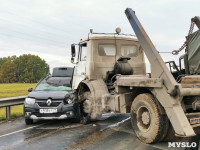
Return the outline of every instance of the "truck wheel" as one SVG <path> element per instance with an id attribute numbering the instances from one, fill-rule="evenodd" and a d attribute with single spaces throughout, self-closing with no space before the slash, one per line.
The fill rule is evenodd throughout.
<path id="1" fill-rule="evenodd" d="M 167 131 L 167 134 L 163 140 L 163 141 L 167 142 L 170 141 L 178 141 L 179 140 L 178 137 L 175 136 L 175 132 L 170 122 L 169 127 Z"/>
<path id="2" fill-rule="evenodd" d="M 90 121 L 91 107 L 91 103 L 90 99 L 91 93 L 87 91 L 88 92 L 84 92 L 83 95 L 83 99 L 80 104 L 80 109 L 81 115 L 80 122 L 83 124 L 88 124 Z"/>
<path id="3" fill-rule="evenodd" d="M 33 124 L 33 120 L 31 119 L 25 119 L 26 126 L 27 125 L 29 125 Z"/>
<path id="4" fill-rule="evenodd" d="M 147 94 L 141 94 L 136 97 L 133 102 L 131 108 L 131 123 L 134 131 L 136 135 L 142 142 L 147 143 L 151 143 L 161 141 L 165 137 L 167 133 L 166 130 L 167 130 L 166 127 L 168 127 L 168 119 L 164 113 L 161 111 L 165 111 L 164 110 L 157 100 L 150 94 L 146 93 Z"/>

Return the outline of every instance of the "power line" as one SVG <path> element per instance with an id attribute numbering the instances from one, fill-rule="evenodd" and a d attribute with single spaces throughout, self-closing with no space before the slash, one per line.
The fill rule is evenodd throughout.
<path id="1" fill-rule="evenodd" d="M 31 36 L 27 38 L 23 38 L 19 36 L 11 34 L 5 33 L 0 32 L 0 34 L 8 37 L 14 37 L 14 38 L 26 40 L 34 42 L 32 41 L 37 42 L 42 43 L 40 42 L 34 38 L 31 39 Z M 66 44 L 61 42 L 59 43 L 54 41 L 53 43 L 56 45 L 62 46 L 61 45 L 64 47 L 66 47 Z M 50 40 L 46 39 L 44 40 L 46 40 L 50 42 Z M 36 39 L 40 39 L 42 38 L 38 38 Z M 52 42 L 51 41 L 51 43 L 52 43 Z M 49 43 L 48 42 L 48 44 L 49 44 Z"/>
<path id="2" fill-rule="evenodd" d="M 62 35 L 62 37 L 67 38 L 69 37 L 69 33 L 67 34 L 62 32 L 60 32 L 58 33 L 57 31 L 56 33 L 52 32 L 48 32 L 44 30 L 41 30 L 41 28 L 37 29 L 34 30 L 38 31 L 39 31 L 39 30 L 46 34 L 53 35 L 55 35 L 61 37 L 60 35 L 61 35 L 60 33 L 61 33 L 62 33 Z M 31 31 L 35 28 L 30 28 L 32 27 L 25 25 L 27 24 L 20 24 L 20 27 L 24 26 L 24 27 L 32 29 L 31 30 Z M 13 24 L 13 21 L 12 21 L 5 19 L 0 18 L 0 20 L 4 21 L 5 23 L 5 21 Z M 14 23 L 16 23 L 15 21 Z"/>
<path id="3" fill-rule="evenodd" d="M 31 21 L 32 22 L 34 22 L 38 24 L 42 25 L 46 27 L 51 28 L 64 32 L 68 33 L 68 31 L 57 27 L 53 26 L 49 24 L 48 25 L 40 22 L 38 21 L 33 20 L 28 17 L 18 15 L 15 13 L 9 10 L 8 12 L 8 10 L 4 10 L 3 12 L 11 15 L 26 19 L 27 21 L 27 19 Z"/>

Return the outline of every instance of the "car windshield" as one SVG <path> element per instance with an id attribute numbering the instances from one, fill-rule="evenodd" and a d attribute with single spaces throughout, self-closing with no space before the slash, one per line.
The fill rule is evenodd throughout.
<path id="1" fill-rule="evenodd" d="M 62 85 L 58 85 L 58 84 L 48 82 L 46 81 L 48 80 L 44 79 L 36 86 L 35 91 L 67 91 L 71 90 L 71 87 L 66 86 Z"/>

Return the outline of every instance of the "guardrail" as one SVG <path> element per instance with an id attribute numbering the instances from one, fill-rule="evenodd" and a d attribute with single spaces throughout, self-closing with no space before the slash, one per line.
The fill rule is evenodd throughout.
<path id="1" fill-rule="evenodd" d="M 24 104 L 24 101 L 27 96 L 18 96 L 20 97 L 16 97 L 4 98 L 0 99 L 0 108 L 5 107 L 6 107 L 6 119 L 9 120 L 10 120 L 11 116 L 10 118 L 11 114 L 11 110 L 10 107 L 12 106 Z"/>

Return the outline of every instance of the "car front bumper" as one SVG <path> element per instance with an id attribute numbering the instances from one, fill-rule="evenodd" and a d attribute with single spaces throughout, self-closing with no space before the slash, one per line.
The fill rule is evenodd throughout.
<path id="1" fill-rule="evenodd" d="M 66 104 L 62 103 L 57 107 L 41 107 L 36 103 L 32 105 L 26 104 L 25 102 L 24 107 L 25 113 L 25 117 L 26 119 L 41 120 L 54 120 L 76 118 L 76 117 L 78 114 L 78 103 Z M 40 109 L 53 109 L 57 109 L 57 112 L 55 113 L 40 113 Z"/>

